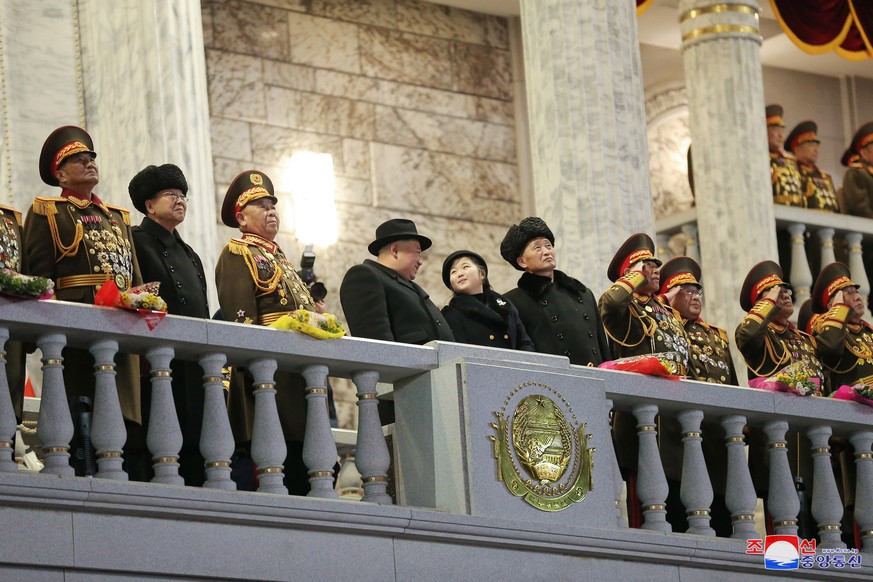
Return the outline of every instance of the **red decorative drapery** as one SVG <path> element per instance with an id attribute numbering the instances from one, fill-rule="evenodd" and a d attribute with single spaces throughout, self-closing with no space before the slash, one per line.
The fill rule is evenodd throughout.
<path id="1" fill-rule="evenodd" d="M 652 4 L 653 0 L 636 0 L 636 11 L 638 16 L 644 13 L 649 7 Z"/>
<path id="2" fill-rule="evenodd" d="M 873 57 L 873 0 L 770 0 L 777 19 L 785 33 L 799 48 L 810 54 L 821 54 L 832 50 L 844 58 L 851 60 L 861 60 Z"/>

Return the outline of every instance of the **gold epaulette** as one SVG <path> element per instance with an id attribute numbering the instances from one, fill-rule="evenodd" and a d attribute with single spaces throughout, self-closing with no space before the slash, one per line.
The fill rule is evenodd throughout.
<path id="1" fill-rule="evenodd" d="M 32 206 L 34 213 L 44 216 L 55 215 L 59 213 L 55 205 L 59 202 L 66 202 L 66 199 L 61 197 L 36 197 L 33 202 Z"/>
<path id="2" fill-rule="evenodd" d="M 227 245 L 228 251 L 233 254 L 243 256 L 247 255 L 251 255 L 251 251 L 248 244 L 243 240 L 235 238 L 231 238 Z"/>
<path id="3" fill-rule="evenodd" d="M 728 334 L 726 330 L 719 327 L 713 326 L 708 326 L 713 330 L 717 332 L 717 333 L 725 343 L 729 344 L 730 343 Z"/>
<path id="4" fill-rule="evenodd" d="M 10 207 L 4 205 L 0 205 L 0 210 L 2 210 L 13 214 L 17 223 L 19 227 L 22 227 L 22 219 L 21 212 L 17 210 Z"/>
<path id="5" fill-rule="evenodd" d="M 851 162 L 848 167 L 851 168 L 862 168 L 865 166 L 859 161 L 854 161 L 856 162 Z"/>
<path id="6" fill-rule="evenodd" d="M 626 274 L 615 281 L 615 285 L 619 286 L 625 289 L 630 293 L 632 293 L 638 288 L 645 283 L 646 279 L 645 275 L 641 272 L 637 271 L 633 271 Z"/>
<path id="7" fill-rule="evenodd" d="M 774 301 L 765 298 L 756 302 L 751 311 L 745 316 L 762 324 L 772 310 L 776 308 L 776 305 Z"/>
<path id="8" fill-rule="evenodd" d="M 132 225 L 131 224 L 130 219 L 130 212 L 126 209 L 122 207 L 110 204 L 106 204 L 106 207 L 112 210 L 114 210 L 120 213 L 122 217 L 123 223 L 128 226 Z"/>

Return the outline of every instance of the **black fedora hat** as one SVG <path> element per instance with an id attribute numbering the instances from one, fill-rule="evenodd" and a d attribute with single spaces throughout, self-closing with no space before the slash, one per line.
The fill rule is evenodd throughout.
<path id="1" fill-rule="evenodd" d="M 408 219 L 394 218 L 383 223 L 378 226 L 375 233 L 375 240 L 368 245 L 368 250 L 373 256 L 378 256 L 380 249 L 386 245 L 395 241 L 413 239 L 419 241 L 423 252 L 432 246 L 432 241 L 428 238 L 419 234 L 413 221 Z"/>
<path id="2" fill-rule="evenodd" d="M 442 267 L 442 280 L 447 288 L 452 289 L 450 278 L 451 268 L 454 262 L 458 259 L 464 257 L 470 257 L 473 261 L 476 264 L 484 269 L 486 277 L 488 273 L 488 266 L 484 259 L 477 253 L 467 250 L 459 250 L 450 254 L 445 260 Z"/>
<path id="3" fill-rule="evenodd" d="M 747 312 L 751 310 L 761 293 L 776 285 L 784 286 L 788 284 L 783 279 L 783 272 L 780 266 L 775 262 L 771 260 L 765 260 L 755 265 L 750 271 L 746 277 L 742 286 L 740 294 L 740 303 L 743 310 Z"/>
<path id="4" fill-rule="evenodd" d="M 680 256 L 672 259 L 663 265 L 660 271 L 661 284 L 660 293 L 663 294 L 678 285 L 689 284 L 697 286 L 698 288 L 702 287 L 700 282 L 701 276 L 701 269 L 698 263 L 689 257 L 685 256 Z"/>
<path id="5" fill-rule="evenodd" d="M 811 298 L 812 302 L 812 309 L 814 313 L 825 313 L 828 309 L 827 305 L 833 295 L 838 291 L 847 287 L 854 287 L 858 289 L 859 285 L 851 280 L 851 274 L 848 266 L 840 262 L 834 262 L 825 266 L 821 271 L 814 284 Z"/>
<path id="6" fill-rule="evenodd" d="M 160 166 L 149 165 L 134 176 L 129 183 L 128 189 L 130 198 L 135 208 L 144 214 L 147 213 L 145 202 L 153 197 L 162 190 L 178 189 L 185 195 L 188 191 L 187 181 L 181 169 L 172 164 L 164 164 Z"/>
<path id="7" fill-rule="evenodd" d="M 628 238 L 622 245 L 612 260 L 608 268 L 608 277 L 611 281 L 615 281 L 622 276 L 623 271 L 635 263 L 644 260 L 652 261 L 659 266 L 663 263 L 655 257 L 655 245 L 650 236 L 644 233 L 636 233 Z"/>
<path id="8" fill-rule="evenodd" d="M 517 270 L 524 270 L 516 260 L 522 255 L 527 245 L 531 240 L 542 237 L 547 239 L 554 246 L 555 238 L 553 233 L 545 222 L 540 217 L 526 217 L 520 221 L 518 225 L 511 225 L 500 245 L 500 252 L 502 257 Z"/>
<path id="9" fill-rule="evenodd" d="M 83 129 L 75 126 L 64 126 L 53 131 L 43 144 L 39 160 L 39 170 L 41 178 L 46 184 L 53 186 L 59 186 L 55 173 L 65 160 L 72 155 L 83 152 L 89 153 L 93 159 L 97 155 L 94 151 L 92 137 Z"/>
<path id="10" fill-rule="evenodd" d="M 278 201 L 274 194 L 274 189 L 271 179 L 265 174 L 256 170 L 249 170 L 241 173 L 235 178 L 226 193 L 221 210 L 221 219 L 225 225 L 235 228 L 239 226 L 235 215 L 247 204 L 255 200 L 266 197 L 271 199 L 275 205 Z"/>

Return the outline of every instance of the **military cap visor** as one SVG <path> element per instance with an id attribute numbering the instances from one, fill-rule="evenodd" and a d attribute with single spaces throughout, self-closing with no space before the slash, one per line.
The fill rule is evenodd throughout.
<path id="1" fill-rule="evenodd" d="M 784 143 L 785 150 L 794 153 L 795 149 L 802 144 L 807 143 L 820 143 L 817 133 L 817 124 L 812 121 L 804 121 L 796 126 L 787 137 Z"/>
<path id="2" fill-rule="evenodd" d="M 858 153 L 869 144 L 873 143 L 873 122 L 867 122 L 858 129 L 853 138 L 851 148 L 854 153 Z"/>
<path id="3" fill-rule="evenodd" d="M 519 271 L 525 270 L 518 263 L 517 259 L 522 256 L 529 242 L 538 238 L 546 238 L 553 246 L 555 242 L 555 236 L 546 223 L 540 217 L 526 217 L 520 221 L 518 225 L 511 225 L 499 247 L 502 258 Z"/>
<path id="4" fill-rule="evenodd" d="M 448 289 L 452 290 L 451 279 L 451 270 L 454 263 L 459 259 L 465 257 L 471 258 L 473 263 L 483 268 L 487 277 L 488 271 L 488 266 L 484 259 L 477 253 L 467 250 L 459 250 L 450 254 L 445 260 L 442 267 L 442 279 L 445 285 Z"/>
<path id="5" fill-rule="evenodd" d="M 812 310 L 816 313 L 822 313 L 826 312 L 828 303 L 834 294 L 839 291 L 848 287 L 858 288 L 860 286 L 851 280 L 851 274 L 848 266 L 840 262 L 833 262 L 824 267 L 817 278 L 813 287 L 812 296 Z"/>
<path id="6" fill-rule="evenodd" d="M 740 302 L 741 306 L 744 311 L 750 311 L 761 295 L 772 287 L 777 285 L 790 288 L 790 285 L 783 280 L 783 273 L 781 267 L 773 261 L 767 260 L 757 264 L 749 272 L 744 281 L 740 294 Z"/>
<path id="7" fill-rule="evenodd" d="M 668 291 L 676 286 L 689 284 L 702 288 L 700 281 L 701 275 L 701 269 L 698 263 L 689 257 L 685 256 L 680 256 L 672 259 L 663 265 L 660 272 L 660 280 L 661 282 L 660 293 L 664 294 Z"/>
<path id="8" fill-rule="evenodd" d="M 416 226 L 412 220 L 396 218 L 387 221 L 378 226 L 375 233 L 375 240 L 368 245 L 368 250 L 373 256 L 378 256 L 380 250 L 385 246 L 396 241 L 405 240 L 416 240 L 420 243 L 422 252 L 426 250 L 432 246 L 432 240 L 418 233 Z"/>
<path id="9" fill-rule="evenodd" d="M 270 198 L 275 205 L 277 201 L 272 182 L 266 174 L 256 170 L 249 170 L 243 172 L 236 177 L 227 191 L 221 209 L 222 222 L 229 227 L 235 228 L 239 226 L 235 215 L 249 203 L 262 198 Z"/>
<path id="10" fill-rule="evenodd" d="M 653 261 L 656 265 L 661 266 L 662 262 L 655 257 L 655 246 L 653 240 L 646 233 L 636 233 L 627 239 L 621 246 L 613 258 L 608 268 L 608 276 L 611 281 L 616 281 L 631 266 L 640 261 Z"/>
<path id="11" fill-rule="evenodd" d="M 92 138 L 84 129 L 74 126 L 64 126 L 55 130 L 45 141 L 40 154 L 39 163 L 40 176 L 44 183 L 53 186 L 60 186 L 55 173 L 69 157 L 79 153 L 88 153 L 94 159 L 97 155 L 94 151 Z"/>

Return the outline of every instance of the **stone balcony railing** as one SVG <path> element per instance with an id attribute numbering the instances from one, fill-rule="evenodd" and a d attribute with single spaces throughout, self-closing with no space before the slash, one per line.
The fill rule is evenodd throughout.
<path id="1" fill-rule="evenodd" d="M 786 273 L 794 288 L 794 303 L 799 305 L 809 298 L 814 280 L 808 254 L 811 245 L 816 245 L 818 265 L 823 266 L 836 260 L 834 240 L 838 238 L 845 240 L 847 254 L 838 258 L 847 262 L 853 281 L 860 285 L 859 289 L 866 305 L 870 290 L 869 278 L 864 263 L 862 242 L 873 243 L 873 220 L 866 218 L 774 204 L 773 208 L 777 231 L 788 231 L 791 243 L 791 264 L 790 273 Z M 684 235 L 683 253 L 700 262 L 700 256 L 696 209 L 692 208 L 657 221 L 656 227 L 658 251 L 670 249 L 670 240 L 678 234 Z M 794 322 L 799 313 L 795 311 Z M 777 263 L 779 257 L 772 257 Z"/>
<path id="2" fill-rule="evenodd" d="M 600 579 L 714 579 L 740 575 L 749 580 L 768 574 L 761 555 L 746 555 L 746 540 L 757 538 L 752 519 L 757 499 L 745 454 L 744 429 L 764 431 L 769 461 L 767 503 L 777 533 L 795 535 L 800 508 L 785 447 L 787 430 L 806 434 L 812 441 L 811 511 L 819 532 L 818 553 L 839 550 L 843 509 L 832 466 L 829 439 L 836 437 L 853 445 L 856 480 L 854 514 L 862 539 L 862 565 L 806 569 L 809 579 L 869 579 L 873 570 L 873 410 L 859 404 L 657 378 L 568 365 L 566 358 L 437 342 L 421 347 L 350 338 L 326 342 L 265 328 L 169 316 L 150 333 L 135 313 L 66 303 L 0 300 L 0 346 L 7 338 L 34 343 L 43 351 L 43 384 L 37 434 L 46 452 L 43 474 L 19 473 L 9 445 L 17 428 L 5 388 L 5 366 L 0 366 L 0 501 L 7 533 L 0 544 L 0 568 L 4 579 L 71 576 L 125 578 L 166 575 L 175 579 L 303 579 L 405 580 L 432 577 L 569 579 L 585 575 Z M 117 351 L 142 354 L 151 364 L 153 405 L 147 443 L 156 463 L 153 483 L 126 482 L 119 457 L 126 437 L 114 384 L 113 357 Z M 201 449 L 208 466 L 204 488 L 182 487 L 174 460 L 182 443 L 170 392 L 169 363 L 173 357 L 200 362 L 204 372 L 205 407 Z M 65 345 L 90 349 L 95 356 L 97 384 L 91 436 L 100 460 L 96 478 L 73 477 L 66 450 L 73 431 L 63 385 L 61 351 Z M 235 492 L 228 467 L 233 447 L 219 379 L 224 362 L 248 365 L 258 385 L 252 455 L 262 472 L 259 492 Z M 302 372 L 309 387 L 304 459 L 310 470 L 311 495 L 304 498 L 285 494 L 280 466 L 285 453 L 272 384 L 276 368 Z M 337 450 L 324 406 L 324 379 L 328 375 L 353 379 L 360 405 L 356 461 L 364 482 L 363 501 L 338 500 L 331 483 Z M 607 417 L 612 409 L 635 416 L 638 439 L 636 491 L 643 508 L 643 529 L 628 529 L 618 509 L 622 486 Z M 667 483 L 657 443 L 657 415 L 679 419 L 683 452 L 681 499 L 691 526 L 687 533 L 672 533 L 665 519 Z M 733 522 L 731 538 L 718 538 L 708 522 L 713 495 L 702 444 L 709 422 L 721 425 L 726 435 L 726 504 Z M 385 492 L 390 459 L 376 405 L 377 381 L 393 385 L 396 420 L 393 445 L 396 506 Z M 540 445 L 542 463 L 552 482 L 536 483 L 526 477 L 522 457 Z M 530 401 L 554 407 L 561 415 L 521 414 Z"/>

